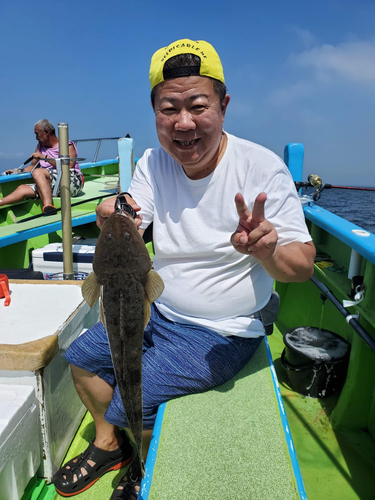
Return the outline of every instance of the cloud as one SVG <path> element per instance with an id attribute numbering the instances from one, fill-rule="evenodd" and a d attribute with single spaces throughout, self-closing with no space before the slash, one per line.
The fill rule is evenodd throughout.
<path id="1" fill-rule="evenodd" d="M 308 97 L 314 92 L 314 85 L 309 81 L 302 80 L 298 82 L 288 85 L 274 89 L 270 94 L 267 99 L 271 105 L 282 106 L 288 105 L 291 101 L 300 99 Z"/>
<path id="2" fill-rule="evenodd" d="M 294 101 L 306 100 L 324 89 L 326 84 L 338 85 L 345 81 L 358 86 L 366 87 L 372 90 L 375 88 L 375 41 L 359 41 L 355 40 L 335 45 L 324 44 L 297 54 L 291 54 L 288 61 L 291 70 L 289 79 L 293 79 L 293 83 L 287 83 L 272 90 L 267 99 L 271 104 L 278 106 L 285 106 Z M 301 36 L 305 36 L 308 42 L 310 34 L 307 30 L 294 29 L 299 31 Z M 313 77 L 309 71 L 313 69 Z"/>
<path id="3" fill-rule="evenodd" d="M 343 78 L 349 81 L 366 85 L 375 86 L 375 41 L 353 41 L 340 44 L 336 46 L 325 44 L 292 57 L 297 65 L 303 67 L 310 67 L 314 69 L 317 80 L 322 81 L 330 81 L 337 78 Z"/>
<path id="4" fill-rule="evenodd" d="M 302 42 L 305 48 L 307 49 L 312 47 L 317 44 L 317 38 L 310 31 L 306 29 L 302 29 L 295 26 L 292 26 L 292 28 L 296 33 Z"/>

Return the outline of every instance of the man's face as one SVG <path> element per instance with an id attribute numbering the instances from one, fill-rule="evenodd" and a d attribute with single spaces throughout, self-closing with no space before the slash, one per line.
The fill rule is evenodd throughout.
<path id="1" fill-rule="evenodd" d="M 35 126 L 34 128 L 34 132 L 36 136 L 36 140 L 41 144 L 44 145 L 48 145 L 49 143 L 49 132 L 45 130 L 42 128 Z"/>
<path id="2" fill-rule="evenodd" d="M 215 168 L 223 153 L 222 126 L 224 120 L 226 108 L 230 98 L 226 96 L 221 105 L 218 94 L 213 90 L 213 81 L 207 77 L 195 76 L 190 76 L 166 80 L 158 86 L 155 98 L 154 110 L 156 117 L 156 125 L 159 141 L 165 151 L 184 167 L 185 173 L 192 179 L 202 178 L 210 174 Z"/>

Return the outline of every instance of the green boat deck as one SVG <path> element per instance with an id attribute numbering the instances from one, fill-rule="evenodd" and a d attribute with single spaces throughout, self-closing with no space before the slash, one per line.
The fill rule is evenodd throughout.
<path id="1" fill-rule="evenodd" d="M 151 500 L 164 500 L 169 499 L 188 500 L 202 498 L 217 500 L 251 499 L 256 500 L 272 499 L 289 500 L 300 498 L 287 445 L 287 441 L 280 414 L 264 343 L 262 343 L 252 359 L 240 373 L 227 383 L 207 392 L 187 396 L 168 402 L 166 406 L 154 468 L 153 478 L 147 498 Z M 151 465 L 149 459 L 147 465 Z"/>
<path id="2" fill-rule="evenodd" d="M 155 466 L 155 480 L 150 492 L 149 500 L 176 500 L 205 498 L 225 500 L 288 499 L 298 498 L 279 415 L 276 409 L 276 399 L 271 384 L 270 373 L 264 351 L 259 349 L 250 363 L 230 382 L 211 391 L 178 399 L 168 403 L 165 412 L 164 427 L 161 433 L 158 461 Z M 338 400 L 337 394 L 321 400 L 305 397 L 290 390 L 280 363 L 280 356 L 284 346 L 280 330 L 275 328 L 273 335 L 268 337 L 290 428 L 308 500 L 328 498 L 335 500 L 373 500 L 375 488 L 375 448 L 368 432 L 333 431 L 329 417 Z M 104 475 L 92 488 L 76 497 L 82 500 L 107 500 L 127 469 Z M 91 416 L 87 414 L 69 450 L 64 462 L 81 453 L 95 437 L 95 429 Z M 57 500 L 62 498 L 55 491 L 53 485 L 43 486 L 41 480 L 37 488 L 32 484 L 22 500 Z"/>
<path id="3" fill-rule="evenodd" d="M 334 394 L 324 399 L 311 398 L 300 395 L 290 389 L 283 369 L 281 365 L 280 358 L 284 345 L 280 331 L 276 331 L 270 339 L 270 345 L 282 395 L 305 487 L 307 498 L 311 500 L 319 500 L 323 498 L 329 498 L 333 500 L 373 500 L 375 496 L 375 450 L 374 443 L 366 431 L 341 431 L 333 429 L 330 420 L 330 416 L 337 403 L 339 396 Z"/>
<path id="4" fill-rule="evenodd" d="M 147 471 L 154 467 L 151 489 L 143 498 L 153 500 L 165 500 L 170 499 L 189 500 L 207 497 L 211 500 L 242 499 L 299 499 L 299 495 L 275 392 L 265 346 L 263 342 L 248 365 L 233 379 L 226 384 L 204 393 L 191 395 L 167 402 L 160 436 L 153 436 L 150 446 L 152 450 L 154 438 L 158 439 L 158 450 L 155 464 L 150 450 L 147 464 Z M 109 498 L 113 489 L 124 473 L 125 469 L 119 472 L 108 473 L 91 488 L 78 497 L 83 500 L 96 500 Z M 79 454 L 96 435 L 90 416 L 86 417 L 65 461 Z"/>
<path id="5" fill-rule="evenodd" d="M 373 500 L 375 496 L 375 444 L 372 435 L 375 408 L 373 403 L 375 364 L 374 353 L 354 332 L 330 301 L 322 302 L 320 291 L 310 281 L 305 283 L 275 284 L 282 300 L 279 316 L 273 335 L 268 338 L 307 499 L 312 500 L 327 498 L 334 500 Z M 284 439 L 275 435 L 281 427 L 280 415 L 276 410 L 276 397 L 271 385 L 265 358 L 259 350 L 245 369 L 229 383 L 206 393 L 189 396 L 170 402 L 166 405 L 164 424 L 160 437 L 159 457 L 155 463 L 154 482 L 149 489 L 150 500 L 176 500 L 204 498 L 225 500 L 234 498 L 257 499 L 298 498 Z M 351 342 L 351 356 L 347 378 L 342 392 L 323 399 L 316 399 L 303 396 L 290 390 L 280 359 L 284 346 L 282 334 L 290 328 L 309 325 L 321 327 L 338 333 Z M 314 275 L 330 287 L 339 299 L 347 298 L 351 283 L 344 275 L 334 271 L 341 267 L 337 263 L 329 270 L 316 268 Z M 83 500 L 105 500 L 124 474 L 124 470 L 105 475 L 91 488 L 78 497 Z M 64 462 L 80 453 L 96 435 L 92 420 L 87 415 Z M 374 321 L 370 295 L 357 307 L 361 313 L 365 327 L 370 334 L 374 335 Z M 56 497 L 53 486 L 43 488 L 43 496 L 26 497 L 22 500 L 51 500 Z M 374 287 L 374 266 L 366 265 L 368 288 Z"/>

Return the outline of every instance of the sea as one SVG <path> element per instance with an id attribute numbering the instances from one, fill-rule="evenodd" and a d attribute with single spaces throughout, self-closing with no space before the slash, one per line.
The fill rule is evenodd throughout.
<path id="1" fill-rule="evenodd" d="M 375 191 L 352 190 L 336 188 L 322 190 L 321 197 L 316 203 L 323 208 L 357 225 L 375 235 Z M 306 193 L 311 194 L 310 188 Z M 306 194 L 305 189 L 301 194 Z"/>

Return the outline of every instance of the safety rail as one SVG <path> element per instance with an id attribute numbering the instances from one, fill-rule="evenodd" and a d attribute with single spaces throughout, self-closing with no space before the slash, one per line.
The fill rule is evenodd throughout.
<path id="1" fill-rule="evenodd" d="M 72 142 L 76 145 L 78 144 L 76 143 L 91 142 L 97 142 L 96 150 L 93 158 L 92 163 L 96 163 L 96 160 L 98 156 L 101 144 L 104 141 L 118 140 L 121 138 L 119 137 L 111 137 L 109 138 L 102 138 L 84 139 L 72 140 Z"/>

